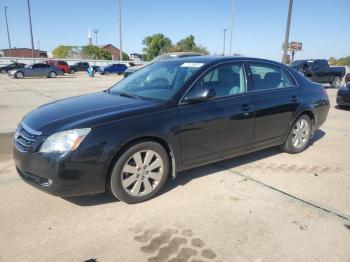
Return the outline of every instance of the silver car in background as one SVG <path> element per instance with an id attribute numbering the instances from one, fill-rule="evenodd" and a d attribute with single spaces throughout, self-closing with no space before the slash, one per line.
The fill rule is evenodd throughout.
<path id="1" fill-rule="evenodd" d="M 21 79 L 25 77 L 43 77 L 54 78 L 58 75 L 64 75 L 63 71 L 49 64 L 39 63 L 37 63 L 30 66 L 9 71 L 8 74 L 10 77 L 17 78 Z"/>

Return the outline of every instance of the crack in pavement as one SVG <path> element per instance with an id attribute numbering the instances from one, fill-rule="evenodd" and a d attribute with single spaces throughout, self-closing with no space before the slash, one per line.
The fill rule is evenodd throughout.
<path id="1" fill-rule="evenodd" d="M 343 214 L 340 212 L 333 210 L 334 209 L 324 207 L 319 204 L 298 197 L 274 187 L 256 179 L 248 175 L 229 169 L 228 169 L 223 166 L 219 164 L 212 164 L 231 173 L 245 178 L 256 183 L 273 190 L 287 196 L 299 201 L 303 203 L 323 211 L 337 216 L 343 219 L 350 221 L 350 216 Z"/>

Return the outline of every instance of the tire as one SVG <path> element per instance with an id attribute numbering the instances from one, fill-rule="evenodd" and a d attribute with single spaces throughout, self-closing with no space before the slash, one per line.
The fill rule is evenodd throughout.
<path id="1" fill-rule="evenodd" d="M 2 74 L 6 74 L 6 69 L 1 69 L 0 73 Z"/>
<path id="2" fill-rule="evenodd" d="M 169 158 L 167 152 L 160 144 L 153 142 L 140 142 L 142 143 L 135 144 L 126 149 L 115 163 L 111 171 L 110 178 L 108 182 L 108 187 L 110 191 L 116 198 L 129 204 L 134 204 L 149 200 L 157 194 L 164 185 L 169 175 Z"/>
<path id="3" fill-rule="evenodd" d="M 20 71 L 15 73 L 15 78 L 22 79 L 24 77 L 24 73 Z"/>
<path id="4" fill-rule="evenodd" d="M 48 77 L 51 78 L 56 78 L 57 77 L 57 73 L 53 71 L 49 72 L 49 73 Z"/>
<path id="5" fill-rule="evenodd" d="M 309 145 L 313 128 L 313 126 L 312 122 L 308 116 L 306 115 L 302 115 L 294 122 L 292 127 L 285 142 L 282 146 L 283 151 L 288 152 L 286 153 L 294 154 L 299 153 L 305 150 Z"/>
<path id="6" fill-rule="evenodd" d="M 70 69 L 69 72 L 70 74 L 74 74 L 75 72 L 75 70 L 74 69 Z"/>
<path id="7" fill-rule="evenodd" d="M 336 76 L 331 84 L 331 87 L 334 88 L 338 89 L 340 86 L 342 81 L 341 77 L 337 76 L 337 78 Z"/>

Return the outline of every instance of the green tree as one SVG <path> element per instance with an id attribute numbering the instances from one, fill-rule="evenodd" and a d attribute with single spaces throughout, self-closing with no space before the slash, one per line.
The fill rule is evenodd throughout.
<path id="1" fill-rule="evenodd" d="M 176 45 L 171 48 L 171 52 L 196 52 L 204 54 L 209 54 L 209 53 L 205 47 L 200 46 L 195 43 L 195 37 L 192 35 L 190 35 L 185 38 L 180 40 Z"/>
<path id="2" fill-rule="evenodd" d="M 55 48 L 52 52 L 54 58 L 67 58 L 69 55 L 72 49 L 73 48 L 69 46 L 59 45 L 59 46 Z"/>
<path id="3" fill-rule="evenodd" d="M 85 46 L 84 48 L 83 46 L 83 51 L 82 51 L 84 58 L 94 59 L 98 59 L 111 60 L 112 58 L 112 57 L 111 53 L 107 51 L 96 46 Z"/>
<path id="4" fill-rule="evenodd" d="M 159 55 L 163 53 L 168 52 L 172 46 L 172 44 L 171 40 L 167 37 L 160 33 L 158 33 L 151 36 L 148 36 L 144 38 L 142 43 L 145 47 L 144 46 L 143 50 L 146 54 L 146 60 L 150 60 Z"/>
<path id="5" fill-rule="evenodd" d="M 347 57 L 339 58 L 337 61 L 337 65 L 348 66 L 350 66 L 350 56 L 345 56 Z"/>
<path id="6" fill-rule="evenodd" d="M 333 57 L 330 57 L 328 60 L 329 64 L 332 65 L 336 65 L 337 63 L 337 59 Z"/>

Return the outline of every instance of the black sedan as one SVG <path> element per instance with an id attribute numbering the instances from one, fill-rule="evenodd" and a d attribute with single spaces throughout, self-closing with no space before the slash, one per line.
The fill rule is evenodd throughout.
<path id="1" fill-rule="evenodd" d="M 1 74 L 5 74 L 9 72 L 8 71 L 17 69 L 22 68 L 23 68 L 27 65 L 23 63 L 12 62 L 14 63 L 1 67 L 0 68 L 0 72 Z"/>
<path id="2" fill-rule="evenodd" d="M 161 190 L 168 177 L 176 178 L 176 172 L 270 147 L 279 146 L 286 152 L 299 153 L 307 148 L 314 131 L 325 122 L 329 109 L 329 100 L 327 94 L 322 86 L 311 82 L 295 71 L 281 64 L 267 60 L 237 57 L 217 57 L 203 56 L 177 59 L 152 64 L 145 67 L 119 82 L 106 91 L 61 100 L 44 105 L 26 115 L 19 125 L 14 137 L 14 158 L 17 171 L 23 180 L 47 192 L 60 196 L 71 196 L 103 192 L 108 188 L 115 197 L 128 203 L 136 203 L 150 199 Z"/>

